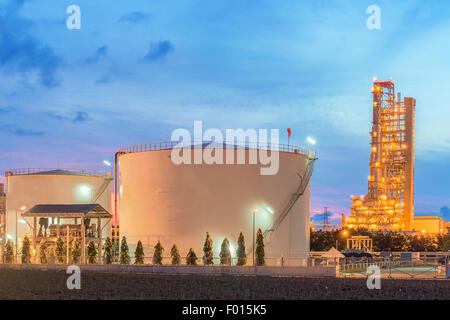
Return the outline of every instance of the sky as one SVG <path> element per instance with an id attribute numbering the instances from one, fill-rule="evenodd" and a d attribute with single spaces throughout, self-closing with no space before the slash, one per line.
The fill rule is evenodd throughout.
<path id="1" fill-rule="evenodd" d="M 0 0 L 0 170 L 25 167 L 53 167 L 105 169 L 103 160 L 112 161 L 113 153 L 123 146 L 152 142 L 169 141 L 173 130 L 179 128 L 192 129 L 194 120 L 202 120 L 204 128 L 280 128 L 282 143 L 287 143 L 286 127 L 292 129 L 291 144 L 308 147 L 306 137 L 314 137 L 319 156 L 311 183 L 311 213 L 320 221 L 322 208 L 326 205 L 334 220 L 350 210 L 350 194 L 366 194 L 370 146 L 371 110 L 371 82 L 373 77 L 395 80 L 397 92 L 417 99 L 416 117 L 415 214 L 438 214 L 450 219 L 450 150 L 449 101 L 450 1 L 277 1 L 273 0 L 165 1 L 130 0 L 126 1 L 48 0 Z M 381 8 L 381 29 L 368 30 L 366 8 L 374 4 Z M 70 4 L 81 8 L 81 28 L 69 30 L 66 26 Z"/>

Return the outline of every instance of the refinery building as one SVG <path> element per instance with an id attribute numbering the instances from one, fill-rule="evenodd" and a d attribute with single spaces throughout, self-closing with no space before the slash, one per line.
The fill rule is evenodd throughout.
<path id="1" fill-rule="evenodd" d="M 414 191 L 415 115 L 416 99 L 409 97 L 402 99 L 399 92 L 396 96 L 394 81 L 379 81 L 374 79 L 372 90 L 373 100 L 373 118 L 371 135 L 370 172 L 368 179 L 368 194 L 359 196 L 352 196 L 351 216 L 345 222 L 347 227 L 354 229 L 361 228 L 372 230 L 416 231 L 432 233 L 447 233 L 447 223 L 439 216 L 430 216 L 414 217 Z"/>

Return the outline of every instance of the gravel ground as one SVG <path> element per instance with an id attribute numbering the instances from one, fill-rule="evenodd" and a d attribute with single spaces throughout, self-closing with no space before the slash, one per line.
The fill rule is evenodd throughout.
<path id="1" fill-rule="evenodd" d="M 0 274 L 0 300 L 7 299 L 140 299 L 161 299 L 165 300 L 202 299 L 208 300 L 229 299 L 276 299 L 287 299 L 291 300 L 306 299 L 435 299 L 450 300 L 450 280 L 419 280 L 381 279 L 381 290 L 368 290 L 366 286 L 366 279 L 322 278 L 304 278 L 248 276 L 210 275 L 184 275 L 117 273 L 81 272 L 81 290 L 68 290 L 66 286 L 67 275 L 64 271 L 2 270 Z"/>

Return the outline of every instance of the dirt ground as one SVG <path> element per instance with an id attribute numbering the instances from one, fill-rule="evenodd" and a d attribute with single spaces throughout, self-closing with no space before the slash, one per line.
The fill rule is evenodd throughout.
<path id="1" fill-rule="evenodd" d="M 206 299 L 211 300 L 232 299 L 273 299 L 277 300 L 282 299 L 294 300 L 303 299 L 421 299 L 429 299 L 450 300 L 450 280 L 417 280 L 381 279 L 381 290 L 367 290 L 366 279 L 269 277 L 261 276 L 198 275 L 182 275 L 119 273 L 81 272 L 81 290 L 67 290 L 66 282 L 68 275 L 62 271 L 4 270 L 0 271 L 0 299 L 143 299 L 181 300 L 186 299 Z"/>

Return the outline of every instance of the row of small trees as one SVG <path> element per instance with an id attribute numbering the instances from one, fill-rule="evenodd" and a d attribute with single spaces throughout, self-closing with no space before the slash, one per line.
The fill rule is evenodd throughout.
<path id="1" fill-rule="evenodd" d="M 47 242 L 41 241 L 39 248 L 39 263 L 46 264 L 54 260 L 59 263 L 66 263 L 66 257 L 69 256 L 69 262 L 75 264 L 80 262 L 81 252 L 81 242 L 79 238 L 74 239 L 71 245 L 66 243 L 59 237 L 56 242 L 55 248 L 48 248 Z M 255 264 L 259 266 L 265 265 L 264 238 L 261 229 L 258 229 L 256 238 L 255 257 Z M 203 265 L 214 265 L 213 246 L 213 241 L 208 231 L 207 233 L 203 248 Z M 247 264 L 247 259 L 245 238 L 241 230 L 238 239 L 238 247 L 236 253 L 238 266 L 242 266 Z M 231 256 L 229 240 L 226 237 L 222 242 L 219 256 L 221 265 L 231 265 Z M 119 264 L 130 264 L 130 260 L 129 250 L 126 237 L 122 237 L 120 245 Z M 29 263 L 31 255 L 31 244 L 29 238 L 25 236 L 21 249 L 21 263 Z M 104 263 L 109 264 L 113 264 L 113 244 L 110 238 L 107 237 L 103 247 L 104 257 Z M 87 248 L 87 263 L 92 264 L 97 264 L 97 247 L 94 241 L 89 241 Z M 163 265 L 163 253 L 164 249 L 159 240 L 154 248 L 153 260 L 153 264 L 159 265 Z M 134 254 L 134 264 L 144 264 L 144 258 L 145 256 L 142 242 L 138 241 Z M 4 249 L 5 263 L 11 263 L 14 261 L 13 243 L 8 239 Z M 170 250 L 171 262 L 172 265 L 179 265 L 181 261 L 181 256 L 175 243 Z M 197 265 L 198 258 L 193 248 L 190 248 L 186 258 L 186 265 Z"/>
<path id="2" fill-rule="evenodd" d="M 258 229 L 257 234 L 255 252 L 255 261 L 256 265 L 261 266 L 265 265 L 264 238 L 261 229 Z M 213 246 L 213 241 L 208 231 L 207 233 L 203 248 L 203 265 L 214 265 Z M 242 266 L 247 264 L 247 258 L 245 240 L 245 238 L 241 230 L 238 239 L 238 247 L 236 252 L 237 258 L 237 265 Z M 220 265 L 231 265 L 231 255 L 230 246 L 228 238 L 225 238 L 222 242 L 219 255 L 220 259 Z M 163 253 L 164 249 L 159 240 L 154 248 L 153 264 L 162 265 L 163 259 Z M 120 263 L 124 264 L 129 261 L 128 250 L 125 237 L 122 238 L 120 253 Z M 135 264 L 144 264 L 144 252 L 142 242 L 138 241 L 135 253 Z M 171 262 L 172 265 L 179 265 L 181 261 L 181 257 L 177 246 L 174 244 L 170 250 Z M 197 265 L 198 258 L 193 248 L 190 248 L 186 258 L 186 265 Z"/>

